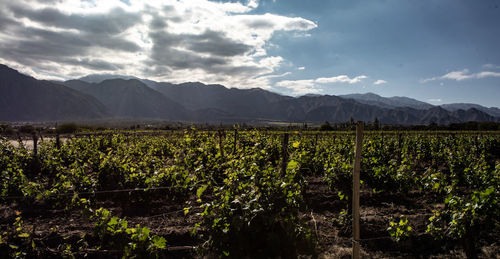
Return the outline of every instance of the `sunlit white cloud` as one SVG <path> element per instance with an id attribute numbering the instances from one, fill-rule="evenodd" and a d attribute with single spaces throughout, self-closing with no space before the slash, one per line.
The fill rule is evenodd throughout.
<path id="1" fill-rule="evenodd" d="M 263 14 L 250 14 L 260 4 L 255 0 L 225 3 L 205 0 L 131 0 L 124 2 L 117 0 L 98 1 L 76 0 L 20 0 L 2 4 L 0 11 L 0 62 L 40 78 L 74 78 L 94 73 L 123 74 L 163 81 L 177 82 L 190 81 L 201 81 L 207 83 L 218 83 L 233 87 L 255 87 L 270 88 L 270 78 L 286 62 L 283 57 L 267 55 L 267 51 L 273 34 L 278 31 L 303 34 L 317 27 L 316 23 L 301 17 L 291 17 L 269 13 Z"/>
<path id="2" fill-rule="evenodd" d="M 387 82 L 387 81 L 379 79 L 380 80 L 376 80 L 373 84 L 373 85 L 377 85 L 386 84 Z"/>
<path id="3" fill-rule="evenodd" d="M 500 69 L 500 66 L 499 65 L 491 64 L 485 64 L 481 67 L 488 69 Z"/>
<path id="4" fill-rule="evenodd" d="M 429 99 L 426 101 L 434 103 L 438 103 L 442 102 L 442 99 L 438 98 L 433 98 L 435 99 Z"/>
<path id="5" fill-rule="evenodd" d="M 275 86 L 284 87 L 292 91 L 292 94 L 297 95 L 301 95 L 311 93 L 318 93 L 324 91 L 318 85 L 330 84 L 341 83 L 353 84 L 361 82 L 362 78 L 363 79 L 369 78 L 364 75 L 357 76 L 352 78 L 346 75 L 338 75 L 340 76 L 327 77 L 323 77 L 314 79 L 298 80 L 285 80 L 275 83 Z"/>
<path id="6" fill-rule="evenodd" d="M 350 78 L 346 75 L 340 75 L 338 76 L 331 77 L 325 78 L 318 78 L 314 81 L 317 83 L 325 84 L 330 83 L 347 83 L 352 84 L 360 82 L 362 79 L 366 79 L 368 77 L 364 75 L 353 77 L 355 78 Z"/>
<path id="7" fill-rule="evenodd" d="M 480 79 L 490 77 L 500 77 L 500 72 L 484 71 L 476 73 L 472 73 L 467 69 L 462 69 L 464 70 L 454 71 L 450 72 L 444 75 L 436 77 L 433 77 L 421 80 L 421 83 L 426 83 L 431 81 L 442 80 L 450 80 L 461 81 L 469 79 Z"/>
<path id="8" fill-rule="evenodd" d="M 284 87 L 288 89 L 292 90 L 293 94 L 296 95 L 302 95 L 314 93 L 318 93 L 322 92 L 322 90 L 315 87 L 315 81 L 313 80 L 282 80 L 284 81 L 277 82 L 275 85 L 279 87 Z"/>

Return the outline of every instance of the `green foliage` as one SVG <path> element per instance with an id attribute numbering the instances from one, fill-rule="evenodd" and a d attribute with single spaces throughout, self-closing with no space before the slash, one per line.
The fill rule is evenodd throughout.
<path id="1" fill-rule="evenodd" d="M 413 229 L 412 228 L 408 223 L 408 221 L 406 218 L 402 217 L 403 218 L 400 218 L 399 222 L 395 222 L 391 221 L 387 230 L 390 236 L 397 242 L 409 237 L 410 236 Z"/>
<path id="2" fill-rule="evenodd" d="M 19 127 L 18 130 L 21 133 L 30 134 L 35 132 L 35 127 L 31 125 L 23 125 Z"/>
<path id="3" fill-rule="evenodd" d="M 124 252 L 123 256 L 127 258 L 145 258 L 158 257 L 160 251 L 166 248 L 166 241 L 163 237 L 152 235 L 148 228 L 137 225 L 134 227 L 128 227 L 128 222 L 124 219 L 112 216 L 111 215 L 110 211 L 103 208 L 98 208 L 93 216 L 95 220 L 94 237 L 98 239 L 102 245 L 98 248 L 103 249 L 111 249 L 120 250 Z"/>
<path id="4" fill-rule="evenodd" d="M 76 132 L 80 128 L 74 123 L 65 123 L 58 125 L 56 128 L 56 132 L 60 134 L 71 134 Z"/>
<path id="5" fill-rule="evenodd" d="M 204 248 L 219 256 L 292 257 L 302 253 L 314 254 L 311 232 L 300 215 L 306 208 L 304 198 L 307 185 L 306 176 L 322 178 L 345 206 L 334 222 L 347 234 L 351 225 L 350 214 L 354 149 L 354 134 L 317 132 L 313 136 L 297 132 L 290 135 L 286 172 L 280 172 L 282 138 L 273 132 L 251 130 L 238 132 L 238 140 L 234 142 L 233 135 L 191 129 L 163 135 L 137 135 L 125 132 L 105 132 L 101 135 L 78 136 L 66 141 L 57 149 L 53 140 L 41 142 L 36 162 L 28 150 L 14 147 L 4 139 L 0 139 L 0 202 L 8 207 L 12 201 L 6 198 L 12 196 L 23 197 L 14 201 L 22 206 L 30 206 L 36 202 L 50 208 L 70 210 L 79 209 L 95 223 L 94 232 L 82 238 L 80 243 L 62 243 L 57 253 L 68 257 L 83 248 L 122 249 L 125 256 L 159 256 L 167 244 L 164 238 L 153 235 L 147 228 L 140 226 L 130 227 L 127 219 L 115 217 L 106 209 L 93 209 L 98 200 L 111 200 L 122 205 L 151 205 L 157 199 L 174 201 L 184 205 L 184 214 L 201 213 L 193 232 L 205 244 Z M 500 158 L 500 143 L 498 135 L 456 134 L 452 135 L 432 134 L 391 134 L 375 132 L 365 135 L 361 165 L 362 188 L 380 193 L 390 193 L 404 196 L 413 191 L 424 191 L 441 198 L 445 206 L 429 218 L 428 232 L 444 239 L 463 239 L 467 236 L 482 237 L 487 229 L 498 229 L 498 210 Z M 12 256 L 31 255 L 33 235 L 22 222 L 22 230 L 16 233 L 14 225 L 11 231 L 0 236 L 0 245 L 11 252 Z M 412 232 L 404 218 L 392 223 L 388 230 L 395 240 L 402 240 Z M 110 191 L 105 195 L 92 194 Z"/>
<path id="6" fill-rule="evenodd" d="M 329 131 L 333 130 L 333 128 L 330 124 L 329 122 L 326 122 L 320 125 L 320 131 Z"/>
<path id="7" fill-rule="evenodd" d="M 352 228 L 352 216 L 348 211 L 347 209 L 342 209 L 339 214 L 338 217 L 332 219 L 333 223 L 339 227 L 340 229 L 340 233 L 343 235 L 347 235 L 351 234 Z"/>

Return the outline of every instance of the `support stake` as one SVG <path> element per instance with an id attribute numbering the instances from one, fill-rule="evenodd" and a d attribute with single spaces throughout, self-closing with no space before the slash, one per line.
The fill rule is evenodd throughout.
<path id="1" fill-rule="evenodd" d="M 37 155 L 37 147 L 38 137 L 35 132 L 34 134 L 33 132 L 32 136 L 33 142 L 33 156 L 36 157 Z"/>
<path id="2" fill-rule="evenodd" d="M 234 128 L 234 136 L 233 147 L 233 151 L 232 153 L 233 155 L 236 154 L 237 144 L 237 138 L 238 132 L 236 128 Z"/>
<path id="3" fill-rule="evenodd" d="M 362 147 L 363 137 L 363 123 L 360 121 L 358 121 L 356 127 L 356 140 L 355 155 L 353 175 L 353 197 L 352 201 L 353 215 L 353 229 L 352 227 L 353 235 L 353 241 L 352 245 L 353 249 L 353 259 L 360 259 L 360 246 L 359 242 L 360 236 L 360 227 L 359 223 L 360 217 L 359 205 L 360 193 L 360 167 Z"/>
<path id="4" fill-rule="evenodd" d="M 283 138 L 282 149 L 281 156 L 282 154 L 281 161 L 281 173 L 280 171 L 281 176 L 284 176 L 286 173 L 287 164 L 288 156 L 288 149 L 289 135 L 288 133 L 284 133 Z"/>

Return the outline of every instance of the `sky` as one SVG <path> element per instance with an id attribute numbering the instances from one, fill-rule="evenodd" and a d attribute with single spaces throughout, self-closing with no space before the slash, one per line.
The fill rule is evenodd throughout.
<path id="1" fill-rule="evenodd" d="M 252 0 L 230 1 L 186 0 L 0 0 L 0 62 L 39 79 L 63 80 L 77 78 L 90 74 L 106 74 L 127 75 L 159 81 L 176 83 L 193 81 L 239 88 L 261 88 L 287 95 L 323 94 L 334 95 L 371 92 L 384 96 L 406 96 L 434 104 L 463 102 L 500 107 L 500 0 L 471 1 L 467 0 L 319 0 L 310 1 L 286 0 Z"/>

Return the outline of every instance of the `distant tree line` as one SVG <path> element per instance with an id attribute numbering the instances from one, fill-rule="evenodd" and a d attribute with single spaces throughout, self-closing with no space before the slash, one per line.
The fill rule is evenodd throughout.
<path id="1" fill-rule="evenodd" d="M 500 122 L 473 122 L 457 123 L 453 123 L 446 125 L 439 125 L 435 123 L 431 123 L 428 125 L 381 125 L 377 119 L 373 122 L 364 122 L 364 130 L 374 130 L 395 131 L 404 130 L 421 131 L 432 130 L 455 131 L 472 131 L 476 130 L 483 131 L 491 131 L 500 130 Z M 337 123 L 331 124 L 328 122 L 324 122 L 326 123 L 321 124 L 319 129 L 322 131 L 349 130 L 355 129 L 355 125 L 353 122 L 341 123 Z"/>
<path id="2" fill-rule="evenodd" d="M 350 121 L 342 123 L 330 123 L 326 121 L 320 125 L 316 124 L 300 123 L 291 123 L 287 125 L 279 126 L 240 124 L 194 124 L 172 125 L 147 125 L 133 124 L 135 125 L 119 128 L 98 126 L 80 125 L 73 123 L 64 123 L 49 127 L 45 127 L 29 125 L 21 125 L 15 126 L 8 124 L 0 124 L 0 135 L 6 136 L 20 134 L 31 134 L 35 133 L 42 134 L 71 134 L 81 132 L 86 132 L 101 131 L 111 129 L 140 130 L 174 130 L 185 129 L 212 130 L 231 130 L 235 129 L 242 130 L 251 130 L 255 129 L 266 130 L 278 130 L 321 131 L 346 131 L 355 130 L 355 122 L 352 118 Z M 444 125 L 440 125 L 433 123 L 426 125 L 381 125 L 377 118 L 372 122 L 364 122 L 364 130 L 402 131 L 400 130 L 413 131 L 493 131 L 500 130 L 500 122 L 477 122 L 455 123 Z"/>

